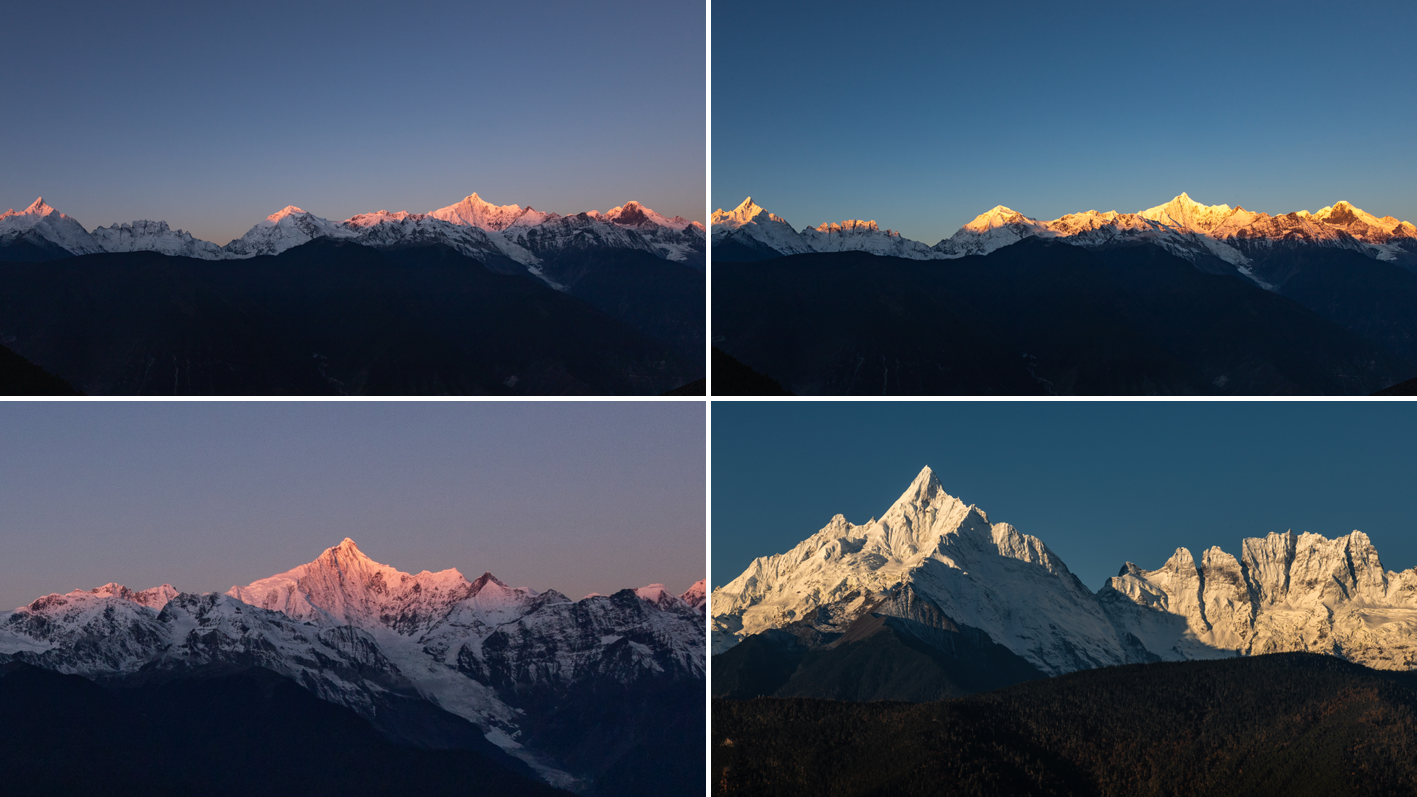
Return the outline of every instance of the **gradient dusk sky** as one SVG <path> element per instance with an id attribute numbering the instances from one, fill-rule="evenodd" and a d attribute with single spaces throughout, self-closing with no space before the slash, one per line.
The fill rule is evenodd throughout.
<path id="1" fill-rule="evenodd" d="M 125 3 L 82 1 L 63 3 L 8 3 L 0 29 L 0 60 L 7 75 L 0 152 L 0 208 L 24 209 L 38 196 L 90 228 L 143 218 L 162 220 L 221 245 L 288 204 L 334 220 L 381 209 L 425 212 L 455 203 L 474 191 L 493 204 L 518 204 L 563 214 L 611 208 L 634 198 L 663 213 L 703 221 L 705 142 L 705 12 L 702 4 L 631 0 L 610 6 L 554 0 L 534 4 L 445 2 L 195 3 L 153 0 Z"/>
<path id="2" fill-rule="evenodd" d="M 1417 504 L 1411 499 L 1417 478 L 1417 418 L 1410 404 L 1386 402 L 1145 402 L 715 402 L 712 429 L 712 584 L 719 587 L 739 575 L 755 557 L 785 552 L 824 527 L 837 512 L 858 525 L 884 514 L 926 464 L 934 470 L 946 492 L 984 510 L 992 523 L 1006 522 L 1042 540 L 1094 592 L 1128 560 L 1146 569 L 1158 569 L 1178 547 L 1188 547 L 1196 557 L 1213 544 L 1238 557 L 1242 538 L 1289 530 L 1314 532 L 1332 538 L 1360 529 L 1372 539 L 1388 571 L 1417 567 Z"/>
<path id="3" fill-rule="evenodd" d="M 573 598 L 659 582 L 678 594 L 705 575 L 705 406 L 704 402 L 326 402 L 0 403 L 0 606 L 6 611 L 47 594 L 117 582 L 138 590 L 169 582 L 184 592 L 222 591 L 296 567 L 350 536 L 369 557 L 407 572 L 456 568 L 471 580 L 488 570 L 508 584 L 560 591 Z"/>
<path id="4" fill-rule="evenodd" d="M 1133 212 L 1165 203 L 1183 191 L 1202 204 L 1226 204 L 1274 214 L 1320 208 L 1345 199 L 1374 214 L 1417 220 L 1417 57 L 1412 57 L 1417 5 L 1407 0 L 1381 0 L 1357 5 L 1299 0 L 1248 2 L 1197 0 L 1181 3 L 1093 2 L 904 2 L 877 4 L 785 0 L 769 3 L 716 3 L 713 8 L 712 207 L 731 210 L 747 196 L 798 228 L 852 218 L 869 219 L 931 246 L 997 204 L 1043 220 L 1092 209 Z"/>

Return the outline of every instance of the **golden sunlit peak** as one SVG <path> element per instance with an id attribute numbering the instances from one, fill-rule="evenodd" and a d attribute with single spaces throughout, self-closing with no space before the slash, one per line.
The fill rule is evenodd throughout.
<path id="1" fill-rule="evenodd" d="M 838 223 L 823 223 L 815 228 L 818 232 L 827 233 L 849 231 L 857 231 L 878 232 L 879 228 L 875 220 L 845 220 Z M 888 235 L 893 231 L 887 230 Z"/>
<path id="2" fill-rule="evenodd" d="M 1017 221 L 1027 219 L 1016 211 L 1002 205 L 998 205 L 966 224 L 965 228 L 977 232 L 981 232 L 996 228 Z"/>

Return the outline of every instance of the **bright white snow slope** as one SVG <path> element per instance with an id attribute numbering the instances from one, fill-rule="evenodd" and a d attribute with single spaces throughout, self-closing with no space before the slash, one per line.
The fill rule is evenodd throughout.
<path id="1" fill-rule="evenodd" d="M 1159 569 L 1148 571 L 1129 563 L 1094 596 L 1041 541 L 1004 523 L 990 524 L 984 512 L 948 495 L 927 466 L 882 518 L 857 526 L 840 516 L 787 553 L 759 558 L 733 581 L 712 591 L 712 652 L 723 652 L 748 635 L 801 622 L 825 631 L 840 631 L 897 585 L 908 584 L 957 623 L 985 631 L 989 636 L 1049 674 L 1130 662 L 1211 658 L 1288 651 L 1326 652 L 1379 668 L 1410 669 L 1417 665 L 1417 568 L 1397 573 L 1384 570 L 1367 536 L 1358 531 L 1332 541 L 1316 534 L 1276 534 L 1243 540 L 1240 559 L 1213 547 L 1197 561 L 1184 547 Z"/>
<path id="2" fill-rule="evenodd" d="M 538 683 L 570 688 L 583 683 L 632 682 L 642 678 L 704 678 L 703 586 L 701 581 L 679 597 L 656 585 L 573 601 L 558 592 L 508 586 L 488 573 L 470 582 L 456 570 L 408 574 L 370 559 L 348 538 L 311 562 L 220 595 L 179 593 L 169 585 L 136 593 L 115 583 L 93 590 L 50 595 L 0 616 L 0 652 L 42 667 L 91 677 L 130 674 L 144 667 L 172 668 L 220 662 L 263 666 L 294 678 L 326 699 L 373 716 L 382 694 L 412 692 L 480 726 L 488 739 L 529 763 L 553 784 L 570 785 L 569 777 L 517 741 L 520 711 L 506 704 L 498 690 L 509 684 L 520 690 Z M 484 642 L 496 636 L 495 650 L 484 649 Z"/>

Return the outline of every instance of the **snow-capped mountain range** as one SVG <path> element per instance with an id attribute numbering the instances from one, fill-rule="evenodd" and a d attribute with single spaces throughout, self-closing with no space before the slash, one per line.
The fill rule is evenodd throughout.
<path id="1" fill-rule="evenodd" d="M 48 596 L 0 616 L 0 660 L 13 658 L 51 670 L 103 679 L 221 664 L 265 667 L 292 678 L 326 700 L 353 708 L 378 726 L 386 706 L 396 698 L 426 700 L 479 726 L 488 740 L 526 762 L 551 784 L 574 789 L 584 777 L 552 754 L 523 744 L 527 695 L 557 695 L 597 687 L 704 678 L 704 584 L 700 581 L 679 597 L 657 584 L 574 601 L 558 592 L 508 586 L 488 573 L 470 582 L 456 570 L 409 574 L 371 560 L 348 538 L 309 563 L 221 594 L 187 594 L 166 585 L 137 592 L 116 584 Z"/>
<path id="2" fill-rule="evenodd" d="M 978 629 L 1044 673 L 1054 675 L 1093 667 L 1150 661 L 1217 658 L 1287 651 L 1323 652 L 1384 670 L 1417 668 L 1417 568 L 1400 572 L 1385 571 L 1368 537 L 1359 531 L 1331 540 L 1317 534 L 1272 533 L 1243 541 L 1239 558 L 1213 547 L 1197 559 L 1183 547 L 1157 570 L 1145 570 L 1129 562 L 1095 594 L 1086 588 L 1042 541 L 1003 523 L 991 523 L 983 511 L 947 494 L 928 466 L 882 517 L 857 526 L 837 514 L 828 525 L 786 553 L 759 558 L 734 580 L 712 591 L 712 653 L 723 653 L 751 634 L 791 626 L 838 634 L 867 612 L 892 616 L 903 590 L 932 605 L 958 625 Z"/>
<path id="3" fill-rule="evenodd" d="M 820 252 L 856 251 L 921 260 L 947 259 L 986 254 L 1028 237 L 1053 238 L 1080 246 L 1099 247 L 1134 241 L 1148 241 L 1196 264 L 1221 262 L 1266 288 L 1272 287 L 1254 271 L 1255 262 L 1276 251 L 1303 245 L 1351 250 L 1372 258 L 1417 268 L 1417 225 L 1388 216 L 1379 218 L 1343 201 L 1315 212 L 1299 211 L 1276 216 L 1223 205 L 1202 205 L 1183 193 L 1167 203 L 1134 213 L 1086 211 L 1047 221 L 1037 220 L 1000 205 L 976 217 L 953 235 L 932 246 L 902 238 L 896 231 L 878 229 L 877 222 L 852 220 L 795 230 L 788 222 L 756 205 L 750 197 L 732 211 L 715 210 L 711 218 L 711 236 L 714 247 L 736 245 L 765 257 Z"/>
<path id="4" fill-rule="evenodd" d="M 23 211 L 0 214 L 0 247 L 24 243 L 61 255 L 146 251 L 210 260 L 237 259 L 276 254 L 319 237 L 343 239 L 378 248 L 434 242 L 445 244 L 468 256 L 504 258 L 524 267 L 556 287 L 540 268 L 544 259 L 566 250 L 613 248 L 637 250 L 677 262 L 702 263 L 705 250 L 705 225 L 678 217 L 668 218 L 633 200 L 604 213 L 593 211 L 565 216 L 516 205 L 496 206 L 473 193 L 459 202 L 424 214 L 382 211 L 357 215 L 338 223 L 289 205 L 254 225 L 247 233 L 223 246 L 194 238 L 187 232 L 170 229 L 166 222 L 144 220 L 87 230 L 79 222 L 47 205 L 41 197 Z"/>

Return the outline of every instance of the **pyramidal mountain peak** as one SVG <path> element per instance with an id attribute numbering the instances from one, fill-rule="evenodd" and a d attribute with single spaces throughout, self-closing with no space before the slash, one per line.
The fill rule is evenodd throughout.
<path id="1" fill-rule="evenodd" d="M 1011 223 L 1033 221 L 1020 213 L 1002 205 L 997 205 L 974 219 L 965 225 L 964 229 L 979 232 L 985 232 Z"/>
<path id="2" fill-rule="evenodd" d="M 541 711 L 597 712 L 600 693 L 637 694 L 673 683 L 702 695 L 705 662 L 702 607 L 650 587 L 638 590 L 647 600 L 626 600 L 627 590 L 574 602 L 557 592 L 509 587 L 487 572 L 470 584 L 455 569 L 411 575 L 370 559 L 352 538 L 346 538 L 301 566 L 222 594 L 180 593 L 169 584 L 136 592 L 118 583 L 43 597 L 0 617 L 0 659 L 90 678 L 121 679 L 144 673 L 178 673 L 205 667 L 265 667 L 296 682 L 320 698 L 353 709 L 383 732 L 401 738 L 408 701 L 424 701 L 473 723 L 490 742 L 527 765 L 546 782 L 562 788 L 582 788 L 598 772 L 536 732 Z M 607 732 L 632 731 L 622 719 L 605 716 Z"/>
<path id="3" fill-rule="evenodd" d="M 470 595 L 476 595 L 481 593 L 483 589 L 489 585 L 494 585 L 506 589 L 510 589 L 507 584 L 502 581 L 489 572 L 485 572 L 470 584 Z"/>
<path id="4" fill-rule="evenodd" d="M 31 215 L 47 215 L 58 212 L 46 203 L 43 197 L 39 197 L 21 213 Z"/>
<path id="5" fill-rule="evenodd" d="M 991 524 L 983 511 L 948 495 L 927 467 L 879 520 L 860 527 L 839 516 L 787 553 L 756 559 L 738 578 L 712 591 L 711 648 L 719 654 L 755 634 L 790 625 L 830 637 L 870 613 L 893 616 L 900 589 L 909 589 L 914 605 L 927 605 L 954 628 L 974 629 L 1048 675 L 1114 664 L 1222 658 L 1292 650 L 1331 654 L 1381 669 L 1417 669 L 1417 569 L 1386 571 L 1368 534 L 1357 530 L 1332 539 L 1316 533 L 1275 532 L 1242 540 L 1238 557 L 1214 544 L 1197 555 L 1182 545 L 1153 571 L 1128 561 L 1095 593 L 1085 588 L 1043 541 L 1004 523 Z"/>
<path id="6" fill-rule="evenodd" d="M 715 652 L 726 650 L 746 636 L 801 619 L 815 618 L 816 627 L 838 634 L 867 608 L 881 601 L 902 583 L 937 600 L 955 622 L 999 632 L 998 643 L 1006 635 L 1020 655 L 1047 671 L 1059 672 L 1078 661 L 1114 662 L 1115 633 L 1090 594 L 1040 540 L 1022 533 L 1005 523 L 991 524 L 985 512 L 947 493 L 931 468 L 925 467 L 880 519 L 859 526 L 838 515 L 824 528 L 787 553 L 756 559 L 740 577 L 713 592 L 712 646 Z M 1074 628 L 1077 636 L 1064 640 L 1045 630 L 1054 626 Z M 1026 594 L 1027 608 L 1018 603 Z"/>
<path id="7" fill-rule="evenodd" d="M 711 217 L 711 221 L 716 227 L 720 225 L 730 225 L 737 227 L 760 221 L 767 221 L 776 222 L 790 227 L 785 220 L 769 212 L 755 203 L 751 197 L 747 197 L 735 208 L 731 211 L 715 210 Z"/>

